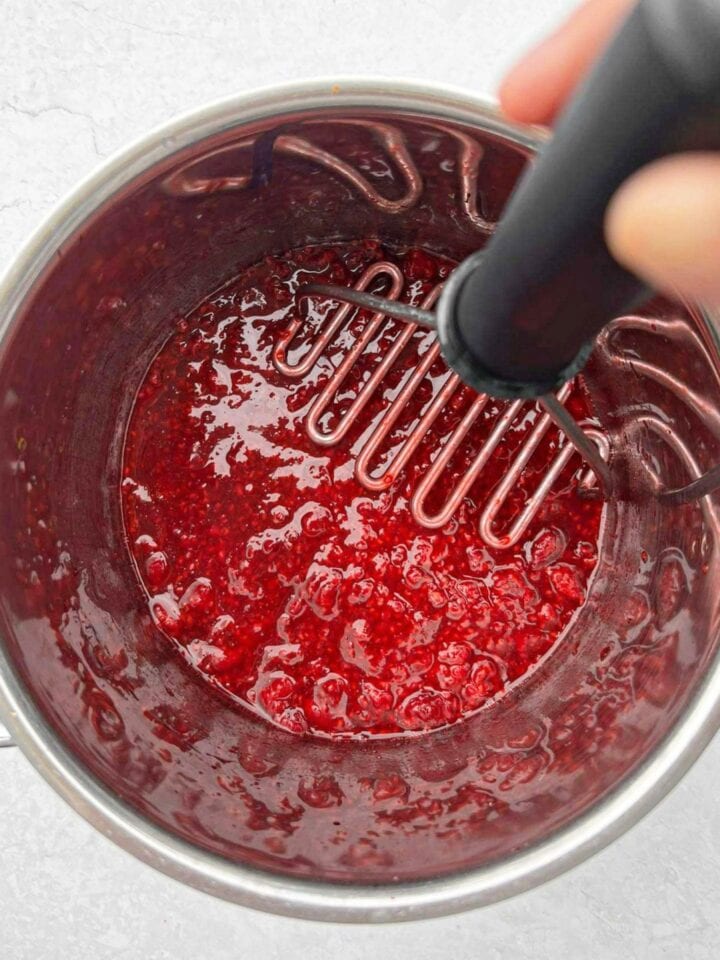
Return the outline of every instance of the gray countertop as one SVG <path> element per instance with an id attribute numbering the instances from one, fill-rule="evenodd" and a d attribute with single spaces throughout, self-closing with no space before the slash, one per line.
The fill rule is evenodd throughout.
<path id="1" fill-rule="evenodd" d="M 374 956 L 396 960 L 528 958 L 716 958 L 720 936 L 720 742 L 716 740 L 673 794 L 627 836 L 568 875 L 503 904 L 447 919 L 381 927 L 324 925 L 267 916 L 212 899 L 152 871 L 104 839 L 58 798 L 16 749 L 0 750 L 0 959 L 5 960 L 140 958 L 144 960 L 251 957 L 260 960 L 352 960 Z M 574 5 L 566 0 L 339 0 L 253 3 L 249 0 L 84 0 L 3 0 L 0 10 L 0 269 L 60 196 L 100 160 L 152 126 L 205 101 L 272 82 L 310 76 L 369 73 L 434 80 L 489 93 L 512 58 Z"/>

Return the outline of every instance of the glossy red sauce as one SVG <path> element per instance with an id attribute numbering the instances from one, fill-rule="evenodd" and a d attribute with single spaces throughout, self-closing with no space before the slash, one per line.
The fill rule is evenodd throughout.
<path id="1" fill-rule="evenodd" d="M 176 323 L 176 330 L 152 363 L 139 392 L 128 429 L 123 466 L 122 499 L 127 536 L 155 623 L 209 681 L 267 718 L 292 731 L 339 735 L 383 735 L 425 730 L 452 723 L 501 694 L 551 648 L 583 601 L 595 565 L 602 504 L 577 494 L 578 458 L 572 461 L 520 545 L 495 552 L 482 543 L 476 530 L 479 512 L 538 413 L 532 403 L 449 524 L 438 532 L 422 528 L 410 517 L 409 499 L 442 437 L 459 421 L 473 394 L 460 388 L 416 457 L 386 493 L 370 494 L 353 477 L 357 443 L 415 361 L 423 339 L 419 334 L 384 385 L 383 396 L 338 446 L 320 449 L 307 438 L 303 424 L 310 404 L 364 319 L 357 316 L 304 380 L 289 380 L 275 371 L 271 361 L 272 346 L 298 308 L 293 292 L 311 278 L 349 285 L 374 260 L 397 262 L 407 279 L 403 298 L 418 302 L 449 273 L 451 262 L 415 249 L 396 255 L 369 241 L 336 248 L 314 247 L 257 263 Z M 552 432 L 528 467 L 501 520 L 505 523 L 537 483 L 558 444 Z M 490 402 L 450 469 L 450 479 L 465 467 L 504 405 Z M 447 372 L 438 361 L 391 440 L 391 447 L 436 391 Z M 329 301 L 315 301 L 295 346 L 299 350 L 333 307 Z M 387 347 L 400 326 L 390 322 L 373 345 L 366 367 Z M 578 387 L 569 404 L 577 419 L 589 416 L 584 396 Z M 350 403 L 361 377 L 339 397 L 341 407 Z"/>

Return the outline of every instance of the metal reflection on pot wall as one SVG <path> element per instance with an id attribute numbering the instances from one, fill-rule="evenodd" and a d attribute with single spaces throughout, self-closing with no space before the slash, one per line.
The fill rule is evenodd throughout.
<path id="1" fill-rule="evenodd" d="M 228 144 L 177 170 L 164 181 L 164 189 L 173 195 L 188 197 L 264 187 L 272 183 L 275 154 L 299 158 L 321 166 L 353 186 L 362 198 L 385 213 L 398 214 L 415 205 L 422 191 L 423 182 L 404 135 L 398 127 L 383 123 L 358 119 L 333 118 L 329 120 L 308 120 L 299 129 L 321 126 L 320 134 L 336 151 L 347 139 L 337 132 L 338 126 L 344 125 L 368 131 L 382 149 L 381 154 L 364 143 L 358 152 L 356 143 L 348 159 L 343 159 L 324 146 L 318 146 L 305 138 L 274 129 L 256 138 Z M 460 130 L 447 125 L 425 121 L 424 128 L 429 135 L 433 130 L 457 144 L 456 159 L 449 154 L 441 163 L 448 173 L 455 167 L 458 173 L 458 200 L 460 208 L 473 226 L 483 233 L 490 233 L 495 224 L 480 213 L 478 201 L 479 170 L 484 152 L 477 140 Z M 200 172 L 221 157 L 231 159 L 233 165 L 240 162 L 245 152 L 250 154 L 251 173 L 204 175 Z M 392 179 L 392 166 L 399 172 L 406 187 L 406 193 L 397 199 L 386 198 L 372 186 L 366 176 L 379 180 Z M 441 142 L 429 136 L 419 148 L 421 152 L 436 152 Z"/>
<path id="2" fill-rule="evenodd" d="M 716 404 L 707 391 L 694 388 L 696 370 L 703 369 L 714 377 L 716 385 L 720 387 L 720 377 L 713 359 L 714 342 L 702 325 L 693 328 L 686 320 L 676 317 L 664 319 L 633 316 L 616 319 L 610 323 L 598 339 L 596 353 L 600 363 L 616 368 L 619 375 L 628 374 L 653 381 L 646 385 L 647 396 L 644 403 L 633 406 L 628 400 L 618 411 L 607 411 L 608 420 L 617 442 L 631 445 L 637 452 L 635 462 L 650 478 L 652 488 L 662 495 L 703 475 L 709 452 L 720 439 L 720 415 Z M 720 534 L 718 508 L 714 497 L 702 497 L 699 501 L 707 527 L 703 552 L 709 555 Z M 653 356 L 650 360 L 642 344 L 652 343 Z M 660 453 L 656 449 L 658 439 L 666 449 Z M 696 455 L 699 450 L 705 453 L 700 464 Z M 668 450 L 675 456 L 668 461 Z"/>
<path id="3" fill-rule="evenodd" d="M 496 221 L 534 140 L 475 101 L 403 87 L 391 94 L 361 85 L 349 88 L 343 148 L 337 155 L 353 164 L 352 150 L 382 150 L 366 125 L 381 123 L 400 131 L 423 186 L 416 200 L 398 213 L 360 202 L 356 183 L 302 156 L 279 154 L 272 190 L 238 189 L 176 196 L 166 188 L 180 170 L 211 179 L 224 173 L 202 165 L 233 163 L 237 147 L 280 128 L 294 136 L 307 119 L 322 120 L 306 141 L 330 152 L 323 133 L 330 116 L 343 115 L 343 99 L 318 87 L 220 106 L 161 131 L 86 185 L 26 253 L 0 295 L 7 324 L 0 354 L 3 429 L 0 441 L 0 687 L 13 731 L 37 764 L 86 816 L 161 869 L 220 895 L 283 912 L 336 918 L 385 919 L 441 913 L 516 892 L 587 854 L 658 798 L 712 732 L 717 676 L 718 554 L 709 500 L 668 510 L 656 501 L 609 505 L 591 596 L 560 641 L 563 657 L 548 656 L 509 694 L 465 722 L 418 737 L 338 743 L 290 735 L 233 705 L 189 669 L 151 622 L 125 551 L 117 494 L 123 425 L 150 359 L 172 330 L 176 319 L 238 270 L 262 257 L 311 242 L 381 235 L 388 246 L 424 244 L 459 260 L 483 242 L 484 230 L 469 216 L 456 157 L 466 135 L 482 149 L 477 186 L 482 218 Z M 642 361 L 687 382 L 709 406 L 720 406 L 717 347 L 704 316 L 660 300 L 645 311 L 658 330 L 623 331 L 623 363 L 607 362 L 599 350 L 588 368 L 588 391 L 604 427 L 621 429 L 626 412 L 639 411 L 672 423 L 700 468 L 720 459 L 717 433 L 697 424 L 684 399 L 649 376 L 627 376 L 627 362 Z M 683 482 L 688 464 L 644 432 L 651 467 Z M 409 195 L 408 181 L 395 163 L 385 163 L 376 193 L 398 202 Z M 708 350 L 702 354 L 689 339 L 667 342 L 675 326 L 690 331 Z"/>

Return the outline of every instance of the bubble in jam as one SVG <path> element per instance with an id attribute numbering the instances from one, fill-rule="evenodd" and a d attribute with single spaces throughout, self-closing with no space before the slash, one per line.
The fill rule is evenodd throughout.
<path id="1" fill-rule="evenodd" d="M 313 279 L 352 285 L 371 262 L 389 259 L 404 272 L 403 298 L 417 304 L 450 273 L 452 262 L 422 250 L 390 251 L 369 240 L 336 247 L 309 247 L 253 265 L 179 321 L 147 372 L 131 415 L 124 453 L 121 498 L 128 542 L 153 622 L 209 682 L 239 703 L 292 732 L 348 737 L 412 734 L 452 724 L 500 697 L 554 646 L 585 598 L 596 562 L 602 503 L 579 492 L 580 458 L 572 459 L 520 544 L 503 550 L 492 550 L 478 537 L 478 515 L 540 413 L 529 403 L 449 523 L 440 530 L 424 529 L 411 518 L 410 499 L 442 441 L 459 422 L 474 396 L 460 386 L 408 465 L 384 492 L 370 493 L 353 476 L 358 448 L 427 348 L 427 334 L 418 331 L 351 431 L 334 447 L 318 447 L 306 435 L 305 420 L 313 401 L 369 319 L 357 310 L 304 378 L 291 379 L 275 371 L 272 348 L 294 318 L 304 321 L 288 348 L 290 358 L 301 358 L 338 304 L 326 299 L 296 302 L 297 286 Z M 341 416 L 403 325 L 389 320 L 378 331 L 326 414 L 327 426 Z M 378 469 L 440 389 L 448 372 L 438 359 L 378 455 Z M 551 430 L 526 468 L 497 522 L 509 523 L 536 486 L 562 440 Z M 504 408 L 503 401 L 489 401 L 434 494 L 440 501 L 466 467 Z M 567 404 L 578 421 L 591 419 L 585 392 L 579 384 Z M 384 292 L 381 276 L 372 290 Z"/>

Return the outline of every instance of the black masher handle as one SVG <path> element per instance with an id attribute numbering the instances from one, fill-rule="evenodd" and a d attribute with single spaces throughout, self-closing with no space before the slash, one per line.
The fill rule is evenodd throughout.
<path id="1" fill-rule="evenodd" d="M 646 298 L 651 291 L 613 259 L 605 244 L 603 225 L 606 208 L 615 191 L 632 173 L 658 157 L 688 149 L 720 149 L 720 0 L 640 0 L 561 116 L 552 137 L 520 181 L 487 247 L 461 265 L 442 306 L 441 339 L 447 361 L 477 390 L 508 396 L 537 396 L 560 385 L 581 367 L 597 334 L 605 324 Z"/>

